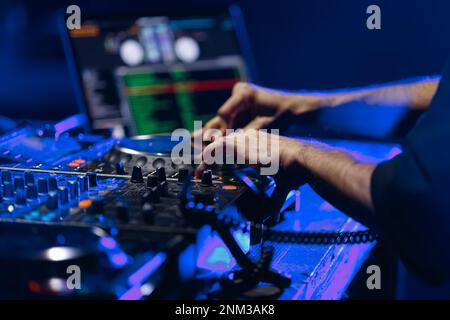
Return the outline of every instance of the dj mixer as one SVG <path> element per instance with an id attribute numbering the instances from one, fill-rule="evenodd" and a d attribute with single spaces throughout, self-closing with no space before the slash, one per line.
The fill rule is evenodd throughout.
<path id="1" fill-rule="evenodd" d="M 226 213 L 227 217 L 244 223 L 250 206 L 240 206 L 253 192 L 234 172 L 237 168 L 224 167 L 216 170 L 206 170 L 200 179 L 193 179 L 194 165 L 174 165 L 169 152 L 174 143 L 166 136 L 158 136 L 140 140 L 104 138 L 100 136 L 68 133 L 55 137 L 51 126 L 37 127 L 28 125 L 3 135 L 0 139 L 0 228 L 2 269 L 9 268 L 11 272 L 2 272 L 0 277 L 4 285 L 0 295 L 23 297 L 96 297 L 134 299 L 145 296 L 159 298 L 191 297 L 192 293 L 186 291 L 197 272 L 196 261 L 202 245 L 198 238 L 206 227 L 204 223 L 196 223 L 183 209 L 187 202 L 216 213 Z M 68 266 L 78 266 L 82 271 L 84 281 L 80 290 L 67 290 L 65 283 Z M 252 185 L 268 192 L 274 188 L 273 179 L 252 174 L 248 176 Z"/>

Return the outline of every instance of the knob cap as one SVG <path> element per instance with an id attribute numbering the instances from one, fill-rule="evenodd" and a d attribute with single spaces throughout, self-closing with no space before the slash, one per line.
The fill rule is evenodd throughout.
<path id="1" fill-rule="evenodd" d="M 14 188 L 11 182 L 9 181 L 5 181 L 3 184 L 3 197 L 6 198 L 13 198 L 14 196 Z"/>
<path id="2" fill-rule="evenodd" d="M 179 183 L 183 183 L 185 180 L 189 175 L 189 170 L 186 168 L 180 168 L 178 171 L 178 181 Z"/>
<path id="3" fill-rule="evenodd" d="M 20 189 L 16 189 L 16 204 L 19 205 L 25 205 L 26 203 L 26 194 L 24 189 L 22 189 L 18 188 Z"/>
<path id="4" fill-rule="evenodd" d="M 160 182 L 162 182 L 166 181 L 166 175 L 165 168 L 163 167 L 158 167 L 156 171 L 156 175 L 157 175 Z"/>
<path id="5" fill-rule="evenodd" d="M 89 190 L 89 183 L 88 176 L 84 175 L 80 176 L 77 177 L 79 178 L 77 178 L 80 190 L 80 192 L 85 192 Z"/>
<path id="6" fill-rule="evenodd" d="M 90 188 L 98 186 L 97 185 L 97 174 L 94 172 L 91 172 L 87 173 L 88 180 L 89 182 L 89 186 Z"/>
<path id="7" fill-rule="evenodd" d="M 58 186 L 57 183 L 57 179 L 55 175 L 50 175 L 49 179 L 48 180 L 49 186 L 49 190 L 52 191 L 56 191 Z"/>
<path id="8" fill-rule="evenodd" d="M 58 187 L 58 192 L 61 205 L 64 205 L 68 203 L 69 198 L 69 194 L 67 188 L 65 186 L 62 186 Z"/>
<path id="9" fill-rule="evenodd" d="M 210 170 L 207 170 L 203 171 L 201 179 L 201 184 L 205 186 L 211 186 L 213 185 L 212 176 L 212 171 Z"/>
<path id="10" fill-rule="evenodd" d="M 52 211 L 57 209 L 58 207 L 58 195 L 56 192 L 52 191 L 50 191 L 48 195 L 47 201 L 46 202 L 46 206 L 49 211 Z"/>
<path id="11" fill-rule="evenodd" d="M 32 199 L 37 199 L 38 195 L 38 191 L 36 185 L 31 183 L 28 183 L 26 187 L 26 198 L 29 199 L 34 200 Z"/>
<path id="12" fill-rule="evenodd" d="M 47 194 L 49 190 L 48 181 L 47 179 L 43 178 L 38 178 L 38 193 L 41 194 Z"/>
<path id="13" fill-rule="evenodd" d="M 132 171 L 131 182 L 136 183 L 142 183 L 144 182 L 143 178 L 142 171 L 141 167 L 137 166 L 134 166 Z"/>
<path id="14" fill-rule="evenodd" d="M 18 176 L 14 177 L 14 187 L 16 190 L 19 189 L 24 189 L 25 187 L 25 181 L 23 177 L 19 177 Z"/>
<path id="15" fill-rule="evenodd" d="M 69 195 L 71 199 L 74 199 L 78 197 L 79 195 L 79 185 L 77 181 L 71 180 L 72 181 L 68 181 Z"/>
<path id="16" fill-rule="evenodd" d="M 152 224 L 154 220 L 154 209 L 153 205 L 149 203 L 145 203 L 142 207 L 141 209 L 141 213 L 144 220 L 146 222 L 150 224 Z"/>
<path id="17" fill-rule="evenodd" d="M 121 175 L 125 174 L 125 171 L 123 162 L 119 162 L 115 164 L 115 169 L 117 174 Z"/>
<path id="18" fill-rule="evenodd" d="M 34 184 L 35 182 L 35 177 L 33 172 L 31 171 L 27 171 L 24 173 L 25 183 L 28 184 Z"/>
<path id="19" fill-rule="evenodd" d="M 10 171 L 6 170 L 7 171 L 2 171 L 1 174 L 2 179 L 2 183 L 8 182 L 12 182 L 12 175 Z"/>
<path id="20" fill-rule="evenodd" d="M 151 188 L 156 187 L 158 186 L 159 180 L 157 176 L 155 175 L 149 174 L 147 177 L 147 188 Z"/>

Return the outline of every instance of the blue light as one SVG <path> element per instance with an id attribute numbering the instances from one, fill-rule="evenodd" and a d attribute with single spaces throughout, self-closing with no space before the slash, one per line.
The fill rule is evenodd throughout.
<path id="1" fill-rule="evenodd" d="M 109 249 L 114 249 L 116 246 L 117 245 L 115 240 L 113 238 L 109 237 L 103 237 L 101 240 L 101 244 L 104 248 Z"/>
<path id="2" fill-rule="evenodd" d="M 233 268 L 236 264 L 235 260 L 221 238 L 216 234 L 210 234 L 205 238 L 203 247 L 199 254 L 197 261 L 197 267 L 199 268 L 208 270 L 214 272 L 220 272 L 227 271 Z M 244 252 L 248 252 L 250 245 L 249 236 L 248 234 L 236 231 L 233 234 L 240 247 Z"/>
<path id="3" fill-rule="evenodd" d="M 128 258 L 126 254 L 122 253 L 116 253 L 118 254 L 113 254 L 110 258 L 111 261 L 113 265 L 117 267 L 121 267 L 125 265 L 128 261 Z"/>
<path id="4" fill-rule="evenodd" d="M 166 254 L 162 252 L 161 252 L 156 255 L 149 261 L 140 268 L 128 278 L 128 283 L 132 286 L 134 286 L 140 284 L 153 273 L 157 270 L 166 259 Z"/>

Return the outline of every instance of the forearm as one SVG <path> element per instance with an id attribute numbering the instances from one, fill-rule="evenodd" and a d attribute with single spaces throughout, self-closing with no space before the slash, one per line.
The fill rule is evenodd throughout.
<path id="1" fill-rule="evenodd" d="M 375 165 L 365 162 L 361 162 L 348 153 L 317 142 L 301 141 L 301 150 L 298 160 L 301 166 L 307 170 L 311 175 L 310 184 L 312 188 L 328 201 L 340 209 L 354 218 L 368 225 L 373 225 L 374 221 L 373 204 L 371 194 L 371 178 Z"/>
<path id="2" fill-rule="evenodd" d="M 371 105 L 404 106 L 406 106 L 412 109 L 427 109 L 436 91 L 439 81 L 439 77 L 430 77 L 415 82 L 383 86 L 357 90 L 347 93 L 337 94 L 335 101 L 338 104 L 354 101 L 361 101 Z"/>
<path id="3" fill-rule="evenodd" d="M 306 92 L 299 94 L 289 94 L 285 95 L 284 102 L 294 113 L 302 113 L 306 103 L 315 109 L 323 107 L 334 107 L 353 102 L 362 102 L 371 105 L 378 105 L 408 107 L 412 109 L 421 110 L 427 109 L 437 89 L 440 78 L 436 76 L 413 81 L 394 84 L 389 84 L 364 88 L 351 89 L 321 92 Z"/>

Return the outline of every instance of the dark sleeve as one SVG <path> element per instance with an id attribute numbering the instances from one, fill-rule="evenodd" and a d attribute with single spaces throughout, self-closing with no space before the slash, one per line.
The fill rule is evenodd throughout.
<path id="1" fill-rule="evenodd" d="M 395 249 L 403 260 L 411 269 L 430 282 L 435 283 L 442 283 L 450 277 L 450 90 L 449 65 L 446 70 L 428 111 L 421 118 L 407 137 L 401 154 L 390 160 L 382 163 L 377 166 L 372 177 L 371 187 L 372 197 L 378 224 L 387 243 Z"/>

